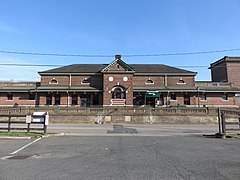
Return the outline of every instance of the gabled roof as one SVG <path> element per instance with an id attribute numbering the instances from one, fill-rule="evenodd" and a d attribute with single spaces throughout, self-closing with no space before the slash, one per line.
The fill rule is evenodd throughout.
<path id="1" fill-rule="evenodd" d="M 136 74 L 141 73 L 152 73 L 169 74 L 176 74 L 174 73 L 179 74 L 184 73 L 196 75 L 198 73 L 190 71 L 169 66 L 161 64 L 130 64 L 131 67 L 135 69 Z"/>
<path id="2" fill-rule="evenodd" d="M 52 69 L 45 71 L 39 72 L 40 75 L 44 75 L 53 74 L 57 75 L 58 74 L 94 74 L 112 72 L 133 73 L 137 75 L 159 75 L 163 74 L 180 75 L 192 75 L 194 76 L 198 73 L 190 71 L 169 66 L 161 64 L 128 64 L 121 60 L 121 56 L 120 55 L 116 55 L 116 59 L 109 64 L 76 64 L 65 66 L 58 68 Z M 118 64 L 125 70 L 115 71 L 111 70 L 111 68 L 114 64 Z"/>
<path id="3" fill-rule="evenodd" d="M 108 65 L 106 64 L 73 64 L 71 65 L 65 66 L 58 68 L 52 69 L 45 71 L 39 72 L 40 76 L 42 74 L 61 73 L 64 73 L 69 74 L 74 73 L 72 74 L 77 73 L 100 73 L 104 67 L 105 68 Z"/>
<path id="4" fill-rule="evenodd" d="M 210 69 L 224 62 L 238 62 L 239 64 L 240 60 L 240 56 L 224 56 L 224 57 L 219 60 L 218 60 L 213 63 L 211 63 L 209 69 Z"/>
<path id="5" fill-rule="evenodd" d="M 135 71 L 132 67 L 127 64 L 122 60 L 121 61 L 121 57 L 120 55 L 116 55 L 115 57 L 116 59 L 102 70 L 102 71 L 100 72 L 105 73 L 109 71 L 112 72 L 111 68 L 113 65 L 117 65 L 117 64 L 121 66 L 124 70 L 124 72 L 132 72 L 134 73 Z M 118 72 L 120 72 L 119 69 Z"/>

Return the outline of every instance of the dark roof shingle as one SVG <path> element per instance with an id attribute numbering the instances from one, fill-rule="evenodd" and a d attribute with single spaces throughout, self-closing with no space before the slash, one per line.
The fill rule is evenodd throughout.
<path id="1" fill-rule="evenodd" d="M 39 72 L 40 76 L 41 74 L 56 73 L 99 73 L 109 64 L 74 64 L 72 65 L 65 66 L 58 68 L 52 69 L 45 71 Z M 135 73 L 184 73 L 197 74 L 194 72 L 190 71 L 173 67 L 165 65 L 159 64 L 127 64 L 135 70 Z"/>

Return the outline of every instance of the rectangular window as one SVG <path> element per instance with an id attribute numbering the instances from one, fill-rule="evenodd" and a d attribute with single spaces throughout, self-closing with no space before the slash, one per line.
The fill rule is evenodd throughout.
<path id="1" fill-rule="evenodd" d="M 228 100 L 228 98 L 227 93 L 223 93 L 225 94 L 222 94 L 222 100 Z"/>
<path id="2" fill-rule="evenodd" d="M 60 99 L 61 99 L 59 94 L 56 94 L 55 97 L 55 104 L 53 105 L 60 105 Z"/>
<path id="3" fill-rule="evenodd" d="M 171 94 L 171 100 L 177 100 L 177 98 L 176 94 Z"/>
<path id="4" fill-rule="evenodd" d="M 46 96 L 46 105 L 52 105 L 52 95 L 50 94 Z"/>
<path id="5" fill-rule="evenodd" d="M 13 100 L 13 94 L 9 94 L 11 93 L 7 94 L 7 100 Z"/>
<path id="6" fill-rule="evenodd" d="M 29 100 L 35 100 L 35 93 L 29 93 Z"/>
<path id="7" fill-rule="evenodd" d="M 200 100 L 203 101 L 207 100 L 206 99 L 206 94 L 201 94 L 200 96 Z"/>
<path id="8" fill-rule="evenodd" d="M 73 106 L 78 105 L 78 96 L 76 95 L 72 95 L 72 104 Z"/>

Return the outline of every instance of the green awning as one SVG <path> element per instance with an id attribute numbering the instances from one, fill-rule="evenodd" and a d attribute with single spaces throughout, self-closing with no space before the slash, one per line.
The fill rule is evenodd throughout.
<path id="1" fill-rule="evenodd" d="M 156 91 L 148 91 L 145 93 L 145 97 L 160 97 L 160 92 Z"/>

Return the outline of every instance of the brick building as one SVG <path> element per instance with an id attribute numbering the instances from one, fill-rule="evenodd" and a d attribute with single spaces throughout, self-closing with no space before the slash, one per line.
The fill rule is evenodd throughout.
<path id="1" fill-rule="evenodd" d="M 196 72 L 186 70 L 159 64 L 127 64 L 122 60 L 120 55 L 116 55 L 114 60 L 109 64 L 75 64 L 45 71 L 38 73 L 41 77 L 40 82 L 1 82 L 0 87 L 0 106 L 7 106 L 22 105 L 31 106 L 63 106 L 67 107 L 74 106 L 84 107 L 113 106 L 152 106 L 156 107 L 175 106 L 194 106 L 198 107 L 207 106 L 224 106 L 235 107 L 240 105 L 239 95 L 240 91 L 240 82 L 238 79 L 238 72 L 240 69 L 240 57 L 225 57 L 211 64 L 210 68 L 212 72 L 212 81 L 207 82 L 195 81 Z"/>

